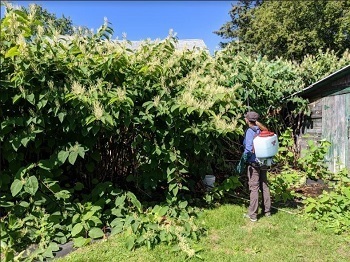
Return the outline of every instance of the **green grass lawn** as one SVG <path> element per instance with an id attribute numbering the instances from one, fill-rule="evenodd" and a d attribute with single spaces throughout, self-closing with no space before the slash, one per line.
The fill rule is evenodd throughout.
<path id="1" fill-rule="evenodd" d="M 226 204 L 213 209 L 205 210 L 201 219 L 208 230 L 207 235 L 195 246 L 204 248 L 198 254 L 206 261 L 213 261 L 217 262 L 226 261 L 309 261 L 350 261 L 350 242 L 343 236 L 336 235 L 323 231 L 317 231 L 312 223 L 299 216 L 280 211 L 269 217 L 263 217 L 254 223 L 242 217 L 247 207 L 238 205 Z M 60 259 L 56 262 L 73 261 L 145 261 L 183 261 L 187 258 L 184 252 L 171 252 L 172 247 L 160 245 L 152 250 L 148 250 L 143 247 L 129 252 L 125 247 L 121 236 L 116 236 L 80 249 Z M 192 258 L 191 261 L 202 261 L 198 258 Z"/>

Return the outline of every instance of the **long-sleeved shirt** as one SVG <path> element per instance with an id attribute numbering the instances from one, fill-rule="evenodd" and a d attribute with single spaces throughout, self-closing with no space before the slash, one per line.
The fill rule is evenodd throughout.
<path id="1" fill-rule="evenodd" d="M 245 138 L 243 142 L 244 148 L 244 153 L 247 154 L 251 153 L 249 158 L 246 160 L 249 162 L 256 162 L 256 156 L 253 149 L 254 149 L 253 144 L 253 140 L 260 132 L 260 130 L 258 126 L 253 126 L 248 128 L 245 134 Z"/>

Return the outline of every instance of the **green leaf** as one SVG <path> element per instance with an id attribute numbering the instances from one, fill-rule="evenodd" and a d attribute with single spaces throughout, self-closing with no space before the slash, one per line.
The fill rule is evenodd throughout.
<path id="1" fill-rule="evenodd" d="M 18 150 L 21 144 L 21 141 L 20 140 L 15 138 L 15 139 L 12 140 L 12 146 L 15 151 L 19 151 Z"/>
<path id="2" fill-rule="evenodd" d="M 90 220 L 90 218 L 94 215 L 95 211 L 90 211 L 88 212 L 82 216 L 82 220 L 85 221 Z"/>
<path id="3" fill-rule="evenodd" d="M 49 258 L 54 258 L 53 252 L 58 251 L 60 249 L 57 243 L 53 242 L 51 242 L 43 254 L 44 257 Z"/>
<path id="4" fill-rule="evenodd" d="M 172 106 L 170 110 L 172 112 L 178 108 L 179 108 L 179 105 L 176 104 Z"/>
<path id="5" fill-rule="evenodd" d="M 132 192 L 128 192 L 127 194 L 129 198 L 133 205 L 135 205 L 140 212 L 142 211 L 141 208 L 142 210 L 142 206 L 140 202 Z"/>
<path id="6" fill-rule="evenodd" d="M 123 227 L 118 227 L 120 226 L 112 228 L 111 232 L 111 236 L 121 233 L 123 231 Z"/>
<path id="7" fill-rule="evenodd" d="M 350 188 L 348 187 L 349 188 L 344 187 L 343 190 L 344 194 L 346 195 L 349 200 L 350 198 Z"/>
<path id="8" fill-rule="evenodd" d="M 111 210 L 112 214 L 118 217 L 124 217 L 124 213 L 123 215 L 122 210 L 121 208 L 114 208 L 112 209 Z"/>
<path id="9" fill-rule="evenodd" d="M 25 208 L 28 208 L 30 204 L 29 203 L 25 201 L 21 201 L 19 205 Z"/>
<path id="10" fill-rule="evenodd" d="M 65 163 L 65 162 L 69 155 L 69 152 L 67 151 L 60 151 L 58 154 L 58 159 L 62 164 Z"/>
<path id="11" fill-rule="evenodd" d="M 160 216 L 164 216 L 167 212 L 169 208 L 168 206 L 164 206 L 163 208 L 162 206 L 158 212 L 159 217 Z"/>
<path id="12" fill-rule="evenodd" d="M 170 169 L 168 166 L 167 170 L 167 174 L 168 176 L 175 172 L 176 170 L 176 168 L 174 167 Z"/>
<path id="13" fill-rule="evenodd" d="M 172 191 L 173 195 L 176 196 L 177 196 L 179 188 L 177 185 L 176 185 Z"/>
<path id="14" fill-rule="evenodd" d="M 14 206 L 14 202 L 0 200 L 0 207 L 10 207 Z"/>
<path id="15" fill-rule="evenodd" d="M 172 152 L 170 152 L 170 160 L 173 162 L 175 162 L 176 158 L 176 154 L 175 154 Z"/>
<path id="16" fill-rule="evenodd" d="M 128 236 L 125 243 L 126 247 L 128 250 L 132 250 L 134 246 L 135 242 L 135 240 L 134 236 Z"/>
<path id="17" fill-rule="evenodd" d="M 15 95 L 12 99 L 14 105 L 22 96 L 22 94 L 17 94 L 19 95 Z"/>
<path id="18" fill-rule="evenodd" d="M 85 120 L 85 125 L 89 125 L 91 123 L 96 120 L 96 117 L 92 116 L 88 116 Z"/>
<path id="19" fill-rule="evenodd" d="M 76 223 L 72 229 L 71 234 L 73 237 L 79 234 L 83 229 L 83 225 L 81 223 L 77 223 L 77 225 Z"/>
<path id="20" fill-rule="evenodd" d="M 53 161 L 46 159 L 47 160 L 43 160 L 39 161 L 38 166 L 39 167 L 42 169 L 50 171 L 52 168 L 53 170 L 54 165 Z"/>
<path id="21" fill-rule="evenodd" d="M 183 201 L 179 203 L 179 207 L 182 209 L 186 208 L 188 204 L 188 202 L 187 201 Z"/>
<path id="22" fill-rule="evenodd" d="M 86 238 L 79 236 L 81 237 L 75 238 L 73 238 L 74 246 L 77 247 L 81 247 L 86 245 L 91 242 L 91 239 L 89 238 L 86 239 Z"/>
<path id="23" fill-rule="evenodd" d="M 25 147 L 27 147 L 27 145 L 30 140 L 30 136 L 28 136 L 21 139 L 21 144 Z"/>
<path id="24" fill-rule="evenodd" d="M 78 154 L 78 152 L 72 151 L 74 152 L 70 152 L 68 160 L 70 164 L 74 165 L 75 162 L 77 158 Z"/>
<path id="25" fill-rule="evenodd" d="M 11 185 L 10 190 L 13 197 L 17 195 L 22 189 L 23 188 L 23 184 L 21 180 L 17 179 L 15 179 Z"/>
<path id="26" fill-rule="evenodd" d="M 79 147 L 77 153 L 78 151 L 79 156 L 82 158 L 84 158 L 85 154 L 85 151 L 83 147 Z"/>
<path id="27" fill-rule="evenodd" d="M 141 244 L 147 239 L 146 236 L 142 235 L 135 241 L 139 244 Z"/>
<path id="28" fill-rule="evenodd" d="M 193 107 L 188 107 L 187 109 L 187 113 L 190 114 L 197 108 Z"/>
<path id="29" fill-rule="evenodd" d="M 62 113 L 60 113 L 57 115 L 61 123 L 62 123 L 66 114 L 67 113 L 60 112 Z"/>
<path id="30" fill-rule="evenodd" d="M 90 224 L 92 224 L 90 222 L 93 222 L 94 224 L 94 226 L 98 226 L 102 225 L 102 221 L 96 216 L 92 216 L 89 221 Z"/>
<path id="31" fill-rule="evenodd" d="M 294 156 L 293 152 L 290 152 L 290 150 L 287 154 L 288 157 L 293 157 Z"/>
<path id="32" fill-rule="evenodd" d="M 123 206 L 124 206 L 126 195 L 122 195 L 122 196 L 117 197 L 114 204 L 115 204 L 116 207 Z"/>
<path id="33" fill-rule="evenodd" d="M 38 181 L 36 177 L 34 176 L 30 176 L 26 181 L 24 185 L 24 190 L 28 193 L 32 195 L 35 195 L 36 191 L 37 192 L 39 184 L 38 185 Z"/>
<path id="34" fill-rule="evenodd" d="M 84 186 L 81 182 L 77 182 L 74 187 L 75 190 L 79 191 L 83 189 L 84 187 Z"/>
<path id="35" fill-rule="evenodd" d="M 137 231 L 139 227 L 140 223 L 139 221 L 135 220 L 135 222 L 131 224 L 131 228 L 133 233 L 136 234 L 137 234 Z"/>
<path id="36" fill-rule="evenodd" d="M 55 192 L 55 197 L 58 199 L 68 199 L 71 195 L 69 191 L 67 190 L 62 190 L 60 191 L 56 193 Z"/>
<path id="37" fill-rule="evenodd" d="M 146 65 L 142 67 L 139 71 L 139 73 L 144 73 L 142 72 L 146 73 L 149 69 L 149 66 Z"/>
<path id="38" fill-rule="evenodd" d="M 152 210 L 153 213 L 158 214 L 161 207 L 159 205 L 155 205 Z"/>
<path id="39" fill-rule="evenodd" d="M 124 219 L 122 218 L 115 218 L 110 224 L 111 227 L 121 227 L 121 229 L 124 225 Z"/>
<path id="40" fill-rule="evenodd" d="M 11 48 L 6 52 L 5 57 L 5 58 L 12 57 L 13 57 L 19 54 L 18 48 L 19 47 L 15 46 Z"/>
<path id="41" fill-rule="evenodd" d="M 311 204 L 306 206 L 305 208 L 305 212 L 308 213 L 312 211 L 315 207 L 316 205 L 312 203 Z"/>
<path id="42" fill-rule="evenodd" d="M 90 237 L 94 239 L 103 237 L 104 235 L 103 231 L 99 228 L 95 227 L 90 229 L 88 234 L 89 234 Z"/>
<path id="43" fill-rule="evenodd" d="M 27 101 L 34 105 L 35 105 L 35 95 L 33 94 L 28 95 L 26 97 Z"/>
<path id="44" fill-rule="evenodd" d="M 106 114 L 105 117 L 106 122 L 112 126 L 114 125 L 114 122 L 112 116 L 108 114 Z"/>

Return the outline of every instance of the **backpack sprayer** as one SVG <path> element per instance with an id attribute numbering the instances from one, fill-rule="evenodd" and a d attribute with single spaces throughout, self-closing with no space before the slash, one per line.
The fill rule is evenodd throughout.
<path id="1" fill-rule="evenodd" d="M 268 131 L 261 131 L 260 134 L 255 137 L 253 141 L 254 148 L 257 161 L 258 162 L 260 166 L 271 166 L 273 157 L 277 154 L 279 145 L 277 135 L 272 132 Z"/>

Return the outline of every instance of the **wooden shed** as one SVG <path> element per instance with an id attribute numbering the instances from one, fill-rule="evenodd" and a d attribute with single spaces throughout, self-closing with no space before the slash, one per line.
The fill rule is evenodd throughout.
<path id="1" fill-rule="evenodd" d="M 307 147 L 307 140 L 311 139 L 317 141 L 324 139 L 332 143 L 325 160 L 330 170 L 334 172 L 346 166 L 350 170 L 350 64 L 293 95 L 309 99 L 309 106 L 311 110 L 311 115 L 303 118 L 297 140 L 300 150 Z"/>

